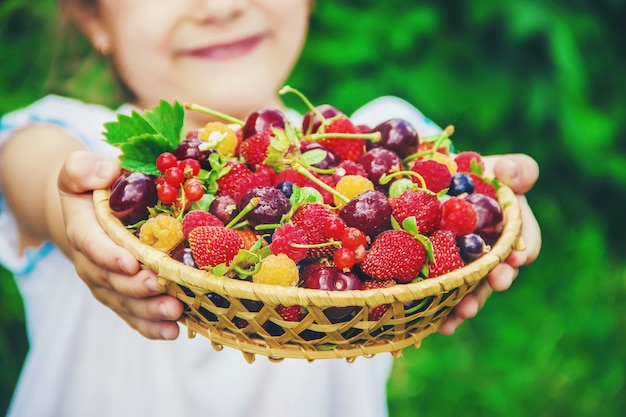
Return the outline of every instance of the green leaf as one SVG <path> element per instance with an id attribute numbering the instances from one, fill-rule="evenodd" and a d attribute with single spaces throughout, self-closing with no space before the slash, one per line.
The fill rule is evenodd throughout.
<path id="1" fill-rule="evenodd" d="M 142 115 L 135 111 L 133 111 L 130 116 L 123 114 L 118 114 L 117 121 L 105 123 L 104 126 L 106 130 L 104 134 L 106 142 L 114 146 L 119 146 L 127 142 L 131 137 L 142 135 L 149 133 L 156 133 L 153 127 L 144 119 Z"/>
<path id="2" fill-rule="evenodd" d="M 124 169 L 141 172 L 150 175 L 160 175 L 155 163 L 158 155 L 165 151 L 169 151 L 173 150 L 169 141 L 161 135 L 155 134 L 144 134 L 130 138 L 124 143 L 119 145 L 122 151 L 120 158 L 120 167 Z"/>
<path id="3" fill-rule="evenodd" d="M 307 165 L 314 165 L 324 160 L 328 154 L 327 150 L 319 149 L 313 149 L 306 152 L 301 155 L 300 162 Z"/>
<path id="4" fill-rule="evenodd" d="M 151 110 L 144 113 L 144 117 L 154 130 L 168 140 L 172 148 L 176 148 L 181 141 L 184 122 L 184 108 L 180 103 L 176 101 L 172 104 L 162 99 L 160 104 Z"/>

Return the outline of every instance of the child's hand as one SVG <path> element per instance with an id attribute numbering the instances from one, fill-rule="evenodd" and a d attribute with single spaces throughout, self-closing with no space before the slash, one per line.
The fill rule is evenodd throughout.
<path id="1" fill-rule="evenodd" d="M 507 155 L 485 157 L 486 170 L 492 173 L 501 181 L 510 187 L 518 195 L 518 199 L 522 213 L 522 238 L 526 248 L 522 250 L 513 250 L 504 263 L 497 266 L 479 286 L 476 290 L 464 297 L 451 314 L 441 326 L 439 332 L 445 335 L 452 335 L 465 319 L 473 318 L 482 307 L 493 291 L 503 291 L 508 289 L 517 275 L 519 267 L 532 263 L 538 256 L 541 246 L 541 235 L 539 226 L 524 196 L 534 185 L 538 178 L 539 170 L 537 163 L 527 155 L 519 154 L 511 154 Z"/>
<path id="2" fill-rule="evenodd" d="M 164 288 L 157 283 L 156 274 L 152 271 L 140 269 L 140 264 L 130 253 L 112 241 L 98 223 L 90 191 L 110 186 L 119 174 L 119 168 L 115 162 L 86 151 L 79 151 L 72 154 L 65 162 L 60 171 L 58 183 L 69 248 L 65 252 L 74 263 L 77 273 L 90 289 L 96 299 L 113 310 L 131 326 L 149 339 L 175 339 L 180 332 L 175 320 L 182 314 L 182 304 L 173 297 L 164 294 Z"/>

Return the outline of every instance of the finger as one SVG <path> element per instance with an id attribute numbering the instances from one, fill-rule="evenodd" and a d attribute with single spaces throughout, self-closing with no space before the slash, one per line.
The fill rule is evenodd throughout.
<path id="1" fill-rule="evenodd" d="M 499 155 L 487 156 L 484 158 L 485 164 L 485 172 L 491 174 L 508 186 L 517 194 L 524 194 L 531 190 L 538 179 L 539 173 L 539 167 L 536 161 L 528 155 L 522 154 L 507 154 L 505 155 Z"/>
<path id="2" fill-rule="evenodd" d="M 472 318 L 480 311 L 493 291 L 487 281 L 483 280 L 474 291 L 466 295 L 457 305 L 449 316 L 439 328 L 440 334 L 448 336 L 454 334 L 457 329 L 461 326 L 464 320 Z"/>
<path id="3" fill-rule="evenodd" d="M 493 291 L 500 292 L 509 289 L 518 274 L 518 269 L 514 267 L 507 263 L 502 263 L 497 266 L 489 273 L 487 277 L 487 281 L 490 287 Z"/>
<path id="4" fill-rule="evenodd" d="M 59 172 L 58 179 L 58 187 L 61 193 L 67 193 L 78 194 L 96 189 L 105 188 L 110 186 L 120 174 L 120 169 L 116 161 L 105 158 L 91 152 L 81 150 L 72 153 L 66 160 Z"/>
<path id="5" fill-rule="evenodd" d="M 522 217 L 522 239 L 525 247 L 521 250 L 514 250 L 509 256 L 506 262 L 515 267 L 520 267 L 534 262 L 538 256 L 542 245 L 542 240 L 540 227 L 525 197 L 523 196 L 518 196 L 518 199 Z"/>
<path id="6" fill-rule="evenodd" d="M 86 271 L 82 275 L 84 281 L 88 281 L 89 287 L 100 287 L 112 290 L 121 295 L 136 298 L 141 298 L 152 297 L 159 294 L 164 294 L 166 289 L 158 283 L 156 273 L 150 270 L 143 269 L 133 276 L 114 273 L 103 269 L 94 268 L 88 267 L 80 269 Z"/>
<path id="7" fill-rule="evenodd" d="M 72 259 L 77 262 L 76 256 L 80 254 L 87 256 L 92 263 L 102 268 L 132 276 L 139 271 L 140 265 L 130 252 L 113 242 L 99 224 L 96 216 L 91 194 L 80 195 L 72 194 L 61 195 L 61 201 L 66 227 L 66 236 L 73 250 Z"/>
<path id="8" fill-rule="evenodd" d="M 117 314 L 134 329 L 138 331 L 140 334 L 149 339 L 156 340 L 174 340 L 178 337 L 180 332 L 179 325 L 174 321 L 152 321 L 122 314 Z"/>
<path id="9" fill-rule="evenodd" d="M 180 318 L 184 308 L 181 302 L 174 297 L 164 294 L 146 298 L 135 298 L 119 294 L 113 290 L 101 287 L 92 287 L 92 291 L 96 299 L 119 314 L 128 317 L 133 317 L 144 320 L 157 322 L 164 321 L 174 321 Z"/>

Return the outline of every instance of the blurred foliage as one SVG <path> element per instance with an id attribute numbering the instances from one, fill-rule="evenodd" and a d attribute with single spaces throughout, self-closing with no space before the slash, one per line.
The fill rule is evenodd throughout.
<path id="1" fill-rule="evenodd" d="M 388 387 L 391 417 L 423 415 L 510 416 L 626 416 L 626 318 L 621 307 L 626 303 L 626 282 L 624 196 L 626 189 L 626 55 L 622 52 L 626 34 L 622 21 L 626 13 L 626 3 L 620 0 L 571 1 L 460 1 L 318 1 L 311 23 L 311 37 L 289 83 L 303 90 L 315 103 L 328 102 L 348 112 L 376 96 L 392 94 L 410 101 L 440 125 L 456 125 L 455 143 L 460 150 L 471 149 L 484 153 L 523 152 L 532 155 L 541 165 L 541 179 L 528 196 L 543 231 L 543 250 L 537 262 L 523 269 L 511 290 L 493 296 L 477 318 L 466 322 L 454 337 L 430 336 L 419 349 L 407 349 L 397 363 Z M 56 31 L 54 1 L 43 0 L 34 5 L 23 0 L 4 0 L 0 5 L 0 114 L 24 105 L 51 91 L 116 105 L 113 82 L 106 78 L 106 67 L 78 37 L 60 47 L 49 38 Z M 23 318 L 15 290 L 5 271 L 0 273 L 0 399 L 6 402 L 24 352 Z M 68 58 L 77 54 L 86 58 L 78 62 Z"/>

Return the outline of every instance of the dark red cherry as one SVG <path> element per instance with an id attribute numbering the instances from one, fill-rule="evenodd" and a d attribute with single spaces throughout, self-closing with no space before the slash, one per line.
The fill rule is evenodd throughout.
<path id="1" fill-rule="evenodd" d="M 270 224 L 279 223 L 283 215 L 287 213 L 291 206 L 289 200 L 281 191 L 274 187 L 270 186 L 259 186 L 251 189 L 244 195 L 240 202 L 238 207 L 240 212 L 253 198 L 258 197 L 260 200 L 257 206 L 245 215 L 245 219 L 253 226 L 261 224 Z"/>
<path id="2" fill-rule="evenodd" d="M 303 268 L 301 275 L 302 286 L 305 288 L 317 289 L 327 291 L 338 291 L 359 290 L 361 287 L 361 282 L 357 275 L 351 272 L 345 272 L 338 268 L 320 263 L 310 264 Z M 333 322 L 343 321 L 359 308 L 358 307 L 348 306 L 346 307 L 332 307 L 325 309 L 325 315 Z"/>
<path id="3" fill-rule="evenodd" d="M 315 112 L 311 110 L 305 113 L 302 123 L 302 132 L 305 134 L 317 133 L 322 123 L 322 122 Z M 338 116 L 345 114 L 333 106 L 328 104 L 316 105 L 316 109 L 324 118 L 329 119 Z"/>
<path id="4" fill-rule="evenodd" d="M 383 231 L 391 227 L 391 222 L 392 208 L 386 195 L 382 192 L 378 190 L 370 190 L 354 198 L 347 203 L 340 212 L 340 216 L 344 221 L 348 227 L 355 227 L 373 239 L 377 235 Z"/>
<path id="5" fill-rule="evenodd" d="M 372 129 L 372 131 L 381 133 L 381 140 L 377 142 L 367 141 L 366 146 L 369 149 L 376 147 L 382 147 L 394 151 L 401 159 L 416 152 L 419 144 L 419 137 L 418 133 L 411 123 L 405 120 L 397 118 L 393 118 L 381 123 Z"/>
<path id="6" fill-rule="evenodd" d="M 138 172 L 126 172 L 119 177 L 113 185 L 109 201 L 109 206 L 113 214 L 126 225 L 131 225 L 148 218 L 149 215 L 148 208 L 157 204 L 157 191 L 154 177 Z"/>
<path id="7" fill-rule="evenodd" d="M 242 139 L 245 139 L 254 135 L 262 132 L 272 127 L 281 129 L 285 129 L 285 123 L 286 119 L 284 114 L 279 110 L 272 108 L 262 108 L 255 111 L 248 116 L 242 129 Z"/>
<path id="8" fill-rule="evenodd" d="M 399 156 L 391 150 L 381 147 L 376 148 L 372 148 L 362 155 L 357 161 L 365 170 L 367 174 L 367 178 L 371 180 L 374 184 L 379 185 L 380 178 L 384 175 L 403 170 L 403 163 Z"/>

